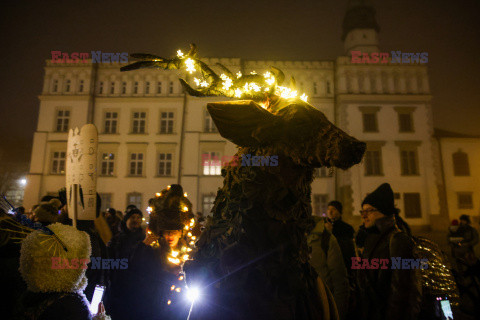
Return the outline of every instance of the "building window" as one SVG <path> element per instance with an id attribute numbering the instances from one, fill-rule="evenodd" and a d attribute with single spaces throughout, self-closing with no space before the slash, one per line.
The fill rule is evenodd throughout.
<path id="1" fill-rule="evenodd" d="M 313 94 L 316 95 L 318 94 L 318 90 L 317 83 L 315 82 L 313 82 Z"/>
<path id="2" fill-rule="evenodd" d="M 117 129 L 118 113 L 116 112 L 106 112 L 105 115 L 105 120 L 104 133 L 109 134 L 113 134 L 117 133 Z"/>
<path id="3" fill-rule="evenodd" d="M 133 114 L 132 133 L 138 134 L 142 134 L 145 133 L 146 117 L 146 112 L 134 112 Z"/>
<path id="4" fill-rule="evenodd" d="M 136 94 L 138 93 L 138 83 L 136 80 L 134 83 L 134 88 L 133 93 Z"/>
<path id="5" fill-rule="evenodd" d="M 366 132 L 378 132 L 377 118 L 377 114 L 375 113 L 363 113 L 362 117 L 363 121 L 363 131 Z"/>
<path id="6" fill-rule="evenodd" d="M 69 110 L 58 110 L 57 112 L 56 125 L 56 132 L 67 132 L 69 128 L 69 124 L 70 112 Z"/>
<path id="7" fill-rule="evenodd" d="M 381 149 L 380 148 L 376 150 L 367 150 L 365 154 L 365 176 L 382 176 L 383 174 L 382 157 Z"/>
<path id="8" fill-rule="evenodd" d="M 413 126 L 413 120 L 412 113 L 400 113 L 398 114 L 399 124 L 399 131 L 402 132 L 412 132 L 414 131 Z"/>
<path id="9" fill-rule="evenodd" d="M 313 197 L 313 214 L 317 216 L 321 216 L 327 212 L 328 196 L 328 194 L 314 194 Z"/>
<path id="10" fill-rule="evenodd" d="M 127 206 L 130 205 L 134 205 L 141 210 L 142 208 L 142 194 L 137 192 L 127 193 Z"/>
<path id="11" fill-rule="evenodd" d="M 80 80 L 79 87 L 79 92 L 83 92 L 84 88 L 84 80 Z"/>
<path id="12" fill-rule="evenodd" d="M 150 82 L 146 82 L 145 87 L 145 94 L 149 94 L 150 88 Z"/>
<path id="13" fill-rule="evenodd" d="M 333 168 L 322 167 L 320 168 L 316 168 L 314 171 L 314 178 L 321 178 L 332 177 L 334 172 Z"/>
<path id="14" fill-rule="evenodd" d="M 330 95 L 331 91 L 330 81 L 327 81 L 326 84 L 326 91 L 328 95 L 329 93 Z"/>
<path id="15" fill-rule="evenodd" d="M 204 216 L 210 215 L 211 212 L 214 205 L 215 200 L 216 196 L 213 194 L 209 194 L 207 195 L 203 195 L 202 198 L 202 208 Z"/>
<path id="16" fill-rule="evenodd" d="M 52 159 L 51 174 L 65 174 L 65 162 L 66 152 L 53 152 Z"/>
<path id="17" fill-rule="evenodd" d="M 470 192 L 458 192 L 457 195 L 458 209 L 473 209 L 473 194 Z"/>
<path id="18" fill-rule="evenodd" d="M 468 154 L 459 150 L 455 153 L 452 154 L 453 165 L 454 175 L 457 176 L 469 176 L 470 174 L 469 165 Z"/>
<path id="19" fill-rule="evenodd" d="M 205 110 L 205 122 L 204 131 L 207 132 L 213 133 L 218 132 L 217 128 L 214 123 L 212 118 L 208 111 L 209 110 Z"/>
<path id="20" fill-rule="evenodd" d="M 422 214 L 421 213 L 421 209 L 420 194 L 418 193 L 404 193 L 404 209 L 405 217 L 408 218 L 421 218 Z"/>
<path id="21" fill-rule="evenodd" d="M 58 90 L 58 80 L 53 80 L 53 87 L 52 92 L 57 92 Z"/>
<path id="22" fill-rule="evenodd" d="M 161 176 L 171 176 L 172 174 L 172 163 L 173 157 L 171 153 L 159 153 L 159 158 L 158 175 Z"/>
<path id="23" fill-rule="evenodd" d="M 101 166 L 101 175 L 104 176 L 113 176 L 114 174 L 114 166 L 115 158 L 113 153 L 103 153 L 102 157 Z"/>
<path id="24" fill-rule="evenodd" d="M 169 134 L 173 133 L 174 119 L 174 112 L 161 112 L 160 127 L 160 133 L 165 134 Z"/>
<path id="25" fill-rule="evenodd" d="M 162 82 L 158 81 L 160 82 L 157 82 L 157 94 L 161 94 L 162 92 Z"/>
<path id="26" fill-rule="evenodd" d="M 111 82 L 110 90 L 110 94 L 114 94 L 115 92 L 115 82 Z"/>
<path id="27" fill-rule="evenodd" d="M 417 150 L 415 149 L 413 150 L 400 150 L 401 164 L 401 174 L 404 175 L 417 175 L 419 174 L 418 169 L 418 159 Z"/>
<path id="28" fill-rule="evenodd" d="M 127 83 L 126 82 L 122 82 L 122 89 L 121 90 L 122 94 L 126 94 L 126 89 Z"/>
<path id="29" fill-rule="evenodd" d="M 171 82 L 169 84 L 169 93 L 172 94 L 174 93 L 174 84 L 175 83 Z"/>
<path id="30" fill-rule="evenodd" d="M 67 79 L 69 80 L 66 80 L 65 90 L 66 92 L 70 92 L 71 82 L 71 80 Z"/>
<path id="31" fill-rule="evenodd" d="M 129 172 L 130 176 L 142 176 L 143 172 L 143 161 L 144 157 L 143 153 L 131 153 L 130 156 L 130 170 Z"/>
<path id="32" fill-rule="evenodd" d="M 202 153 L 202 158 L 203 174 L 206 175 L 221 175 L 221 168 L 220 153 L 218 152 L 207 152 L 203 154 Z"/>
<path id="33" fill-rule="evenodd" d="M 99 193 L 99 194 L 101 201 L 101 212 L 106 212 L 109 207 L 110 209 L 112 202 L 112 194 L 110 193 Z"/>
<path id="34" fill-rule="evenodd" d="M 99 84 L 99 92 L 98 90 L 99 94 L 103 94 L 103 88 L 104 84 L 105 83 L 101 82 Z"/>

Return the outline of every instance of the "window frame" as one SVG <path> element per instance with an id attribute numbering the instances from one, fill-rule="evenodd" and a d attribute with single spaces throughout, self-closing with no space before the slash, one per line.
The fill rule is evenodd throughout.
<path id="1" fill-rule="evenodd" d="M 54 132 L 59 133 L 67 133 L 69 132 L 70 124 L 71 112 L 70 108 L 57 108 L 55 114 Z M 62 115 L 58 114 L 62 111 Z M 65 113 L 69 113 L 66 116 Z M 61 124 L 58 122 L 61 121 Z M 60 130 L 59 126 L 61 126 Z"/>
<path id="2" fill-rule="evenodd" d="M 147 127 L 148 112 L 145 110 L 136 110 L 131 112 L 131 128 L 130 133 L 133 134 L 148 134 Z M 137 112 L 139 114 L 138 119 L 134 117 Z M 141 125 L 143 122 L 143 133 L 141 129 L 142 127 Z M 142 118 L 143 113 L 144 117 Z M 134 124 L 139 123 L 136 125 Z"/>

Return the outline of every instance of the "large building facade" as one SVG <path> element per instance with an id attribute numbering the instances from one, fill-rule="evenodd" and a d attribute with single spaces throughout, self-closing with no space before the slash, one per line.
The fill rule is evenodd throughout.
<path id="1" fill-rule="evenodd" d="M 207 102 L 222 100 L 218 98 L 197 98 L 186 96 L 177 79 L 185 75 L 177 71 L 145 69 L 122 73 L 118 63 L 98 64 L 93 63 L 63 64 L 46 61 L 43 90 L 41 94 L 38 124 L 35 134 L 24 204 L 30 206 L 38 202 L 43 195 L 54 194 L 65 185 L 65 159 L 68 129 L 92 123 L 97 126 L 99 134 L 98 175 L 97 191 L 101 194 L 103 208 L 111 207 L 122 209 L 131 203 L 145 209 L 149 198 L 169 184 L 181 183 L 197 211 L 208 213 L 213 203 L 217 189 L 221 186 L 220 163 L 202 161 L 207 154 L 211 157 L 234 156 L 237 147 L 219 135 L 206 109 Z M 345 220 L 358 223 L 362 198 L 383 182 L 391 183 L 401 215 L 413 226 L 431 226 L 448 218 L 445 196 L 445 180 L 442 174 L 438 141 L 434 139 L 431 98 L 426 64 L 360 64 L 351 62 L 351 51 L 378 52 L 378 31 L 373 8 L 360 1 L 351 1 L 344 20 L 343 39 L 346 53 L 335 60 L 301 61 L 255 61 L 236 58 L 204 59 L 210 66 L 219 62 L 234 71 L 263 73 L 274 66 L 282 70 L 287 77 L 295 77 L 298 90 L 309 95 L 309 103 L 320 110 L 334 123 L 348 133 L 367 143 L 367 150 L 362 163 L 346 171 L 319 168 L 312 186 L 312 204 L 315 214 L 324 214 L 328 200 L 339 199 L 345 203 Z"/>

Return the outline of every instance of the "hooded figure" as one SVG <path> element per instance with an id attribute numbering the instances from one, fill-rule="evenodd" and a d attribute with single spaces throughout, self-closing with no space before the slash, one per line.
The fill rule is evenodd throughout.
<path id="1" fill-rule="evenodd" d="M 397 227 L 394 216 L 398 212 L 394 205 L 394 194 L 389 184 L 385 182 L 363 200 L 361 213 L 363 217 L 367 234 L 364 251 L 362 255 L 362 263 L 357 265 L 352 262 L 352 267 L 357 269 L 357 278 L 359 286 L 359 292 L 361 312 L 361 319 L 385 320 L 402 319 L 416 319 L 420 310 L 421 294 L 421 287 L 419 279 L 419 269 L 395 269 L 391 259 L 415 259 L 413 252 L 414 248 L 414 243 L 411 237 Z M 386 265 L 379 265 L 380 259 L 385 259 Z M 365 260 L 369 264 L 364 264 Z M 372 266 L 376 263 L 376 268 Z"/>
<path id="2" fill-rule="evenodd" d="M 92 319 L 89 309 L 89 304 L 82 291 L 87 287 L 86 266 L 90 259 L 91 248 L 88 234 L 66 225 L 56 223 L 49 226 L 46 232 L 42 230 L 37 230 L 28 235 L 22 243 L 20 262 L 20 273 L 27 285 L 27 291 L 20 302 L 18 319 L 58 320 L 63 319 L 81 320 Z"/>

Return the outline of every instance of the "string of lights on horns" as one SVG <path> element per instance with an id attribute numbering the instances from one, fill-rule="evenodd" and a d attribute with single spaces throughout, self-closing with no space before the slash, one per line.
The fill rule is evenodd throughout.
<path id="1" fill-rule="evenodd" d="M 225 96 L 235 98 L 250 98 L 256 94 L 260 93 L 273 94 L 286 99 L 298 98 L 306 102 L 308 101 L 308 96 L 304 93 L 300 95 L 298 91 L 287 87 L 278 85 L 276 77 L 274 73 L 268 71 L 263 74 L 263 79 L 259 77 L 251 77 L 250 81 L 246 80 L 244 81 L 241 71 L 237 72 L 235 77 L 231 74 L 222 73 L 220 76 L 222 88 Z M 182 59 L 185 70 L 190 74 L 197 72 L 197 59 L 193 59 L 184 55 L 183 51 L 179 50 L 177 52 L 177 58 Z M 193 80 L 198 89 L 211 87 L 212 83 L 208 81 L 203 72 L 201 79 L 194 77 Z M 254 76 L 258 74 L 253 70 L 249 75 Z"/>

